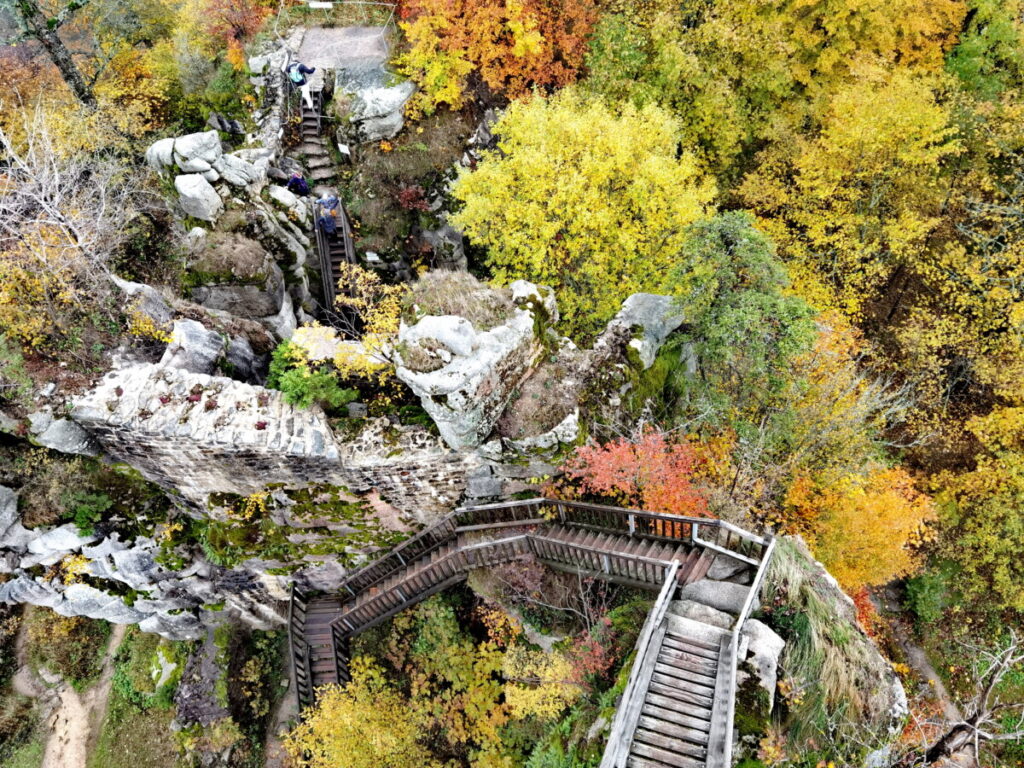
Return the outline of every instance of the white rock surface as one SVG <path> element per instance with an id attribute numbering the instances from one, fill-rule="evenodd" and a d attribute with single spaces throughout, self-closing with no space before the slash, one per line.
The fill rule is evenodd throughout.
<path id="1" fill-rule="evenodd" d="M 543 351 L 543 346 L 535 334 L 534 314 L 527 300 L 524 306 L 517 307 L 505 323 L 490 329 L 475 329 L 467 319 L 455 316 L 426 316 L 413 326 L 402 325 L 399 332 L 397 376 L 419 396 L 423 407 L 432 417 L 446 443 L 455 450 L 472 450 L 487 438 L 519 383 L 530 373 Z M 409 368 L 402 359 L 403 347 L 407 357 L 415 347 L 443 364 L 435 371 L 419 371 Z M 539 287 L 523 283 L 521 296 L 540 297 L 544 293 Z"/>
<path id="2" fill-rule="evenodd" d="M 207 374 L 212 373 L 218 360 L 225 351 L 225 339 L 217 332 L 208 330 L 201 324 L 193 320 L 183 319 L 174 322 L 171 341 L 168 345 L 160 362 L 161 367 L 179 368 L 195 373 Z"/>
<path id="3" fill-rule="evenodd" d="M 210 183 L 200 174 L 182 174 L 175 178 L 175 188 L 179 195 L 182 208 L 186 214 L 205 221 L 215 222 L 224 209 L 222 200 Z"/>
<path id="4" fill-rule="evenodd" d="M 638 352 L 640 359 L 645 370 L 653 364 L 655 357 L 668 335 L 681 326 L 685 318 L 678 301 L 675 297 L 638 293 L 627 298 L 619 312 L 609 324 L 607 334 L 623 327 L 634 335 L 629 345 Z"/>

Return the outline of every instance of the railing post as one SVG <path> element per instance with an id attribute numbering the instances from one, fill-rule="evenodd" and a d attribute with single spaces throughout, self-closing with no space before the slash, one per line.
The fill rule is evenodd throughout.
<path id="1" fill-rule="evenodd" d="M 698 523 L 692 523 L 691 526 L 690 536 L 690 540 L 691 546 L 696 546 L 700 541 L 698 533 Z"/>
<path id="2" fill-rule="evenodd" d="M 628 520 L 629 534 L 631 537 L 635 535 L 636 527 L 635 515 L 631 513 L 628 516 Z"/>

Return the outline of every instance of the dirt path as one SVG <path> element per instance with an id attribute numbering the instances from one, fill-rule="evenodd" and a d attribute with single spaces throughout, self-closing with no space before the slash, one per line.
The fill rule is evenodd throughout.
<path id="1" fill-rule="evenodd" d="M 99 679 L 81 695 L 65 682 L 58 682 L 55 688 L 47 689 L 41 684 L 23 657 L 23 649 L 19 647 L 19 668 L 14 681 L 15 689 L 49 703 L 52 710 L 47 721 L 50 729 L 41 768 L 86 768 L 89 753 L 97 738 L 105 716 L 113 673 L 113 656 L 124 637 L 126 625 L 114 625 L 111 634 Z"/>

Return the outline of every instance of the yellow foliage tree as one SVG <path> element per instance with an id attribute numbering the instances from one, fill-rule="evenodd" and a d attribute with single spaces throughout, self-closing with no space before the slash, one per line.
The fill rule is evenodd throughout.
<path id="1" fill-rule="evenodd" d="M 846 590 L 852 593 L 865 586 L 879 585 L 912 572 L 919 562 L 918 548 L 932 537 L 929 525 L 935 518 L 934 505 L 930 497 L 916 489 L 910 475 L 901 468 L 874 467 L 868 474 L 815 478 L 798 476 L 787 491 L 785 506 L 791 520 L 799 521 L 808 535 L 813 551 Z"/>
<path id="2" fill-rule="evenodd" d="M 317 704 L 307 712 L 302 723 L 285 737 L 284 746 L 293 764 L 300 768 L 335 768 L 343 764 L 349 768 L 408 768 L 412 766 L 441 767 L 418 741 L 423 724 L 403 696 L 390 686 L 383 670 L 363 657 L 356 657 L 351 664 L 352 681 L 344 686 L 328 686 L 322 689 Z"/>
<path id="3" fill-rule="evenodd" d="M 570 661 L 565 654 L 558 651 L 531 650 L 520 645 L 512 645 L 504 655 L 502 672 L 507 681 L 504 689 L 505 699 L 513 718 L 520 719 L 533 716 L 543 721 L 554 720 L 568 707 L 577 701 L 583 693 L 582 687 L 573 682 L 575 676 Z"/>
<path id="4" fill-rule="evenodd" d="M 877 299 L 902 269 L 926 276 L 940 268 L 935 251 L 927 246 L 940 224 L 940 211 L 946 193 L 940 184 L 941 164 L 961 151 L 945 108 L 936 101 L 934 80 L 901 68 L 888 73 L 866 68 L 862 81 L 837 93 L 830 101 L 820 136 L 774 151 L 740 189 L 742 198 L 753 207 L 787 258 L 798 289 L 814 304 L 838 308 L 851 317 L 860 318 L 868 301 Z"/>
<path id="5" fill-rule="evenodd" d="M 499 283 L 523 277 L 555 288 L 568 329 L 581 337 L 593 332 L 617 311 L 623 298 L 638 291 L 656 291 L 664 285 L 685 239 L 685 227 L 708 211 L 714 189 L 687 152 L 678 157 L 679 127 L 670 114 L 656 107 L 612 109 L 601 100 L 586 98 L 574 89 L 565 89 L 554 97 L 514 103 L 495 126 L 500 148 L 486 155 L 475 171 L 462 173 L 452 191 L 465 205 L 452 219 L 474 243 L 487 248 L 489 262 Z"/>

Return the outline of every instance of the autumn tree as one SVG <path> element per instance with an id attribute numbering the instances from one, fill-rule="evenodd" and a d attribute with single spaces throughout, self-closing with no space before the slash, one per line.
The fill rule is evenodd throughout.
<path id="1" fill-rule="evenodd" d="M 859 79 L 858 68 L 865 62 L 897 62 L 934 72 L 941 68 L 944 54 L 954 42 L 966 8 L 957 0 L 869 0 L 865 2 L 832 2 L 824 0 L 789 0 L 768 4 L 755 0 L 728 0 L 712 3 L 690 0 L 675 6 L 653 3 L 660 13 L 646 19 L 628 9 L 601 19 L 587 62 L 591 75 L 590 83 L 600 92 L 644 104 L 652 101 L 672 110 L 680 120 L 687 143 L 700 149 L 702 157 L 719 178 L 733 180 L 750 162 L 753 149 L 770 142 L 789 143 L 815 122 L 832 95 Z"/>
<path id="2" fill-rule="evenodd" d="M 328 686 L 321 690 L 316 704 L 304 714 L 302 722 L 285 737 L 284 746 L 293 764 L 302 768 L 332 768 L 343 764 L 352 768 L 406 768 L 413 765 L 431 768 L 441 765 L 419 741 L 423 723 L 402 695 L 391 686 L 383 669 L 363 657 L 355 657 L 351 664 L 351 682 L 343 686 Z"/>
<path id="3" fill-rule="evenodd" d="M 888 468 L 876 466 L 864 474 L 818 477 L 798 476 L 788 490 L 784 503 L 790 526 L 805 533 L 815 554 L 848 592 L 854 592 L 862 587 L 879 585 L 913 572 L 920 562 L 920 547 L 931 538 L 930 523 L 936 518 L 932 499 L 915 488 L 913 478 L 902 468 Z"/>
<path id="4" fill-rule="evenodd" d="M 96 106 L 96 97 L 75 61 L 71 52 L 60 36 L 59 31 L 85 2 L 70 0 L 65 3 L 53 3 L 48 5 L 37 0 L 1 0 L 0 9 L 8 12 L 18 24 L 22 39 L 34 39 L 42 46 L 75 97 L 86 107 Z"/>
<path id="5" fill-rule="evenodd" d="M 714 190 L 688 152 L 680 152 L 678 126 L 668 113 L 658 108 L 612 107 L 567 88 L 552 98 L 513 103 L 495 126 L 500 148 L 486 154 L 476 170 L 462 173 L 452 191 L 464 206 L 452 218 L 474 243 L 487 249 L 487 261 L 501 283 L 521 277 L 555 287 L 568 330 L 577 336 L 590 335 L 617 311 L 622 300 L 634 292 L 662 290 L 686 237 L 686 227 L 707 211 Z"/>
<path id="6" fill-rule="evenodd" d="M 676 344 L 690 345 L 696 370 L 679 381 L 691 413 L 703 412 L 702 422 L 728 424 L 743 433 L 749 424 L 760 424 L 785 408 L 795 380 L 792 364 L 796 356 L 810 349 L 816 334 L 812 309 L 803 299 L 784 293 L 789 284 L 787 272 L 776 256 L 772 242 L 754 226 L 752 218 L 744 212 L 731 212 L 697 223 L 689 229 L 668 286 L 678 296 L 686 321 Z"/>
<path id="7" fill-rule="evenodd" d="M 402 28 L 410 44 L 409 50 L 398 58 L 397 67 L 419 84 L 420 92 L 413 98 L 415 107 L 429 114 L 441 103 L 455 109 L 461 106 L 470 75 L 475 74 L 493 92 L 509 98 L 521 97 L 534 87 L 545 89 L 560 87 L 574 81 L 582 65 L 586 44 L 596 13 L 591 0 L 407 0 L 402 9 Z"/>
<path id="8" fill-rule="evenodd" d="M 872 69 L 862 73 L 862 81 L 841 91 L 831 99 L 819 137 L 797 141 L 793 148 L 780 148 L 741 188 L 742 197 L 753 207 L 789 262 L 800 292 L 820 306 L 838 308 L 852 317 L 861 317 L 872 302 L 881 307 L 887 293 L 899 290 L 911 274 L 926 275 L 937 268 L 937 253 L 929 241 L 940 225 L 940 211 L 945 194 L 940 181 L 943 162 L 960 152 L 946 109 L 937 102 L 932 80 L 898 68 L 887 74 Z"/>
<path id="9" fill-rule="evenodd" d="M 143 205 L 138 180 L 111 157 L 62 147 L 53 137 L 43 113 L 38 111 L 26 127 L 26 144 L 17 144 L 0 129 L 0 148 L 8 162 L 0 178 L 0 324 L 7 334 L 28 346 L 38 346 L 73 331 L 68 319 L 91 312 L 110 313 L 104 301 L 113 291 L 111 260 L 128 235 L 129 223 Z"/>
<path id="10" fill-rule="evenodd" d="M 581 493 L 599 496 L 621 506 L 635 507 L 654 512 L 692 516 L 708 515 L 706 500 L 692 481 L 696 463 L 695 451 L 685 440 L 670 437 L 654 429 L 646 429 L 634 440 L 618 439 L 599 446 L 580 446 L 562 468 L 573 483 L 567 490 L 571 491 L 574 484 Z"/>

